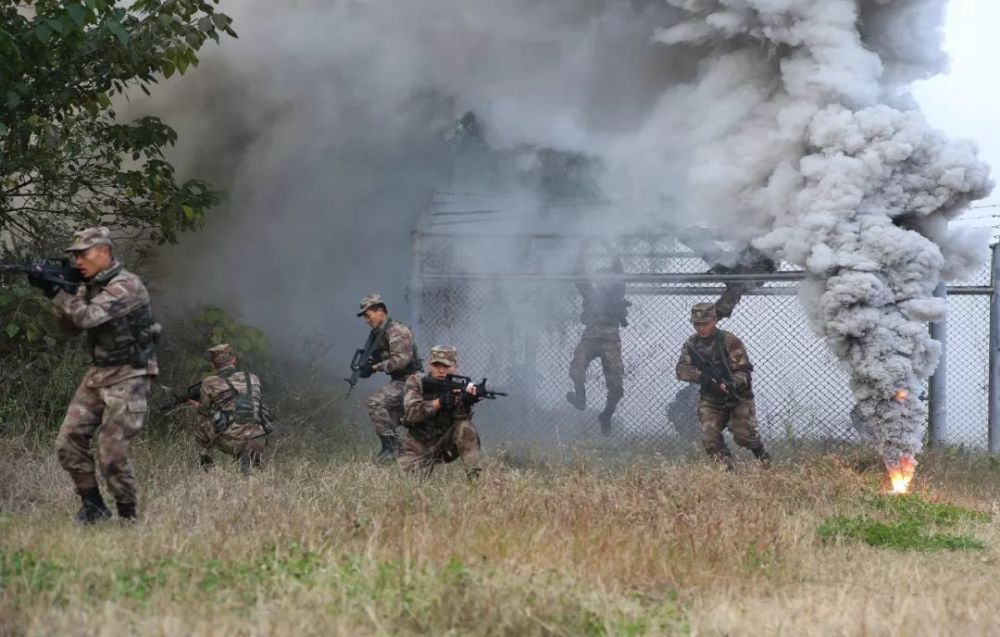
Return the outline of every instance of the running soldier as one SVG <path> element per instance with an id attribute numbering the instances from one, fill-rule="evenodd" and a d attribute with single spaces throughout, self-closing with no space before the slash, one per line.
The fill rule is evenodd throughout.
<path id="1" fill-rule="evenodd" d="M 273 432 L 270 413 L 263 400 L 260 380 L 255 374 L 238 370 L 235 352 L 229 344 L 219 344 L 206 351 L 214 374 L 202 380 L 199 401 L 190 401 L 199 411 L 203 417 L 196 430 L 196 440 L 202 449 L 199 464 L 206 469 L 214 464 L 212 453 L 214 448 L 237 459 L 242 473 L 249 474 L 251 467 L 260 467 L 267 436 Z"/>
<path id="2" fill-rule="evenodd" d="M 390 378 L 390 382 L 370 396 L 367 401 L 368 413 L 374 429 L 381 442 L 381 447 L 375 459 L 376 463 L 392 462 L 398 456 L 399 444 L 396 429 L 400 424 L 403 413 L 403 402 L 404 384 L 407 377 L 422 370 L 412 332 L 409 327 L 389 317 L 386 305 L 380 295 L 373 294 L 363 298 L 357 316 L 362 317 L 372 330 L 375 341 L 374 353 L 371 361 L 365 361 L 361 377 L 366 378 L 377 372 L 386 373 Z"/>
<path id="3" fill-rule="evenodd" d="M 698 412 L 702 433 L 702 443 L 709 456 L 725 464 L 728 471 L 733 468 L 732 455 L 723 437 L 723 431 L 728 426 L 737 445 L 749 449 L 759 461 L 767 464 L 771 458 L 765 450 L 758 433 L 751 374 L 753 369 L 744 346 L 739 338 L 716 327 L 717 317 L 715 304 L 699 303 L 692 307 L 690 320 L 697 332 L 684 343 L 676 369 L 678 380 L 701 384 Z"/>
<path id="4" fill-rule="evenodd" d="M 589 364 L 596 358 L 600 359 L 607 389 L 606 405 L 599 415 L 602 435 L 610 435 L 612 417 L 624 394 L 623 382 L 624 372 L 620 328 L 627 327 L 627 308 L 632 304 L 625 299 L 626 285 L 622 282 L 595 283 L 583 281 L 576 284 L 582 298 L 582 308 L 581 321 L 585 327 L 571 360 L 568 373 L 575 389 L 566 395 L 567 401 L 579 410 L 586 409 L 586 374 Z M 610 268 L 598 269 L 597 274 L 623 274 L 623 266 L 620 257 L 614 257 Z M 583 271 L 583 248 L 575 269 L 578 273 Z"/>
<path id="5" fill-rule="evenodd" d="M 449 463 L 460 458 L 470 479 L 475 479 L 480 471 L 480 441 L 478 433 L 472 422 L 472 407 L 477 395 L 475 387 L 469 387 L 465 391 L 437 397 L 425 395 L 422 374 L 413 374 L 405 381 L 403 428 L 401 439 L 401 449 L 398 459 L 399 465 L 404 471 L 430 473 L 436 464 Z M 458 371 L 457 351 L 454 347 L 436 346 L 430 352 L 428 376 L 440 380 Z"/>
<path id="6" fill-rule="evenodd" d="M 96 433 L 100 470 L 115 500 L 118 515 L 122 520 L 135 521 L 137 514 L 137 489 L 133 468 L 128 456 L 129 442 L 143 427 L 151 381 L 158 373 L 156 354 L 160 326 L 153 320 L 148 292 L 138 276 L 126 270 L 113 256 L 113 245 L 108 228 L 94 227 L 76 233 L 73 244 L 67 249 L 85 282 L 73 293 L 51 287 L 44 292 L 52 298 L 56 315 L 63 327 L 74 332 L 85 330 L 92 361 L 69 405 L 56 440 L 57 457 L 61 465 L 69 474 L 82 501 L 76 520 L 79 524 L 92 524 L 112 517 L 98 487 L 91 444 Z"/>

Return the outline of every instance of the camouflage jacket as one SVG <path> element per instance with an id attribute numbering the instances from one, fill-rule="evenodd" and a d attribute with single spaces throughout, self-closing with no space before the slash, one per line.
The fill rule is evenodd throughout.
<path id="1" fill-rule="evenodd" d="M 626 285 L 620 282 L 603 282 L 599 283 L 585 282 L 577 282 L 577 288 L 581 295 L 582 301 L 581 323 L 588 327 L 595 328 L 612 328 L 604 331 L 617 333 L 619 327 L 627 327 L 627 308 L 632 304 L 625 299 Z M 613 259 L 611 271 L 616 274 L 623 274 L 621 259 Z"/>
<path id="2" fill-rule="evenodd" d="M 56 316 L 62 326 L 72 332 L 83 330 L 94 331 L 112 322 L 127 316 L 150 305 L 150 298 L 146 288 L 138 276 L 126 270 L 115 261 L 109 269 L 99 274 L 85 284 L 80 286 L 76 294 L 69 294 L 61 289 L 53 299 Z M 156 376 L 159 372 L 154 348 L 144 367 L 134 367 L 128 364 L 102 367 L 92 366 L 87 370 L 84 380 L 89 387 L 109 386 L 130 378 L 142 376 Z M 102 354 L 102 344 L 95 345 L 96 354 Z"/>
<path id="3" fill-rule="evenodd" d="M 374 366 L 374 371 L 382 371 L 388 374 L 395 380 L 403 380 L 409 375 L 420 371 L 421 367 L 412 332 L 409 327 L 404 324 L 387 317 L 385 325 L 376 342 L 376 350 L 379 362 Z"/>
<path id="4" fill-rule="evenodd" d="M 734 385 L 732 389 L 738 397 L 753 398 L 751 374 L 753 369 L 744 345 L 740 339 L 731 333 L 717 329 L 715 334 L 708 338 L 701 338 L 696 335 L 689 337 L 682 348 L 676 368 L 676 375 L 679 380 L 694 383 L 701 383 L 701 372 L 693 363 L 689 348 L 692 348 L 706 360 L 728 370 L 733 376 Z M 703 389 L 701 394 L 703 398 L 719 402 L 726 400 L 725 396 L 707 392 Z"/>
<path id="5" fill-rule="evenodd" d="M 200 412 L 209 418 L 216 411 L 225 412 L 231 418 L 231 423 L 236 425 L 251 424 L 262 424 L 266 418 L 267 409 L 263 402 L 261 382 L 255 374 L 237 370 L 235 366 L 228 366 L 219 370 L 213 375 L 206 377 L 202 382 L 199 400 L 202 406 Z M 244 409 L 238 409 L 237 396 L 249 397 Z"/>
<path id="6" fill-rule="evenodd" d="M 460 401 L 453 410 L 449 411 L 442 410 L 436 411 L 433 403 L 437 396 L 424 396 L 422 381 L 424 374 L 413 374 L 407 378 L 404 387 L 404 396 L 403 400 L 404 412 L 402 423 L 413 437 L 424 444 L 432 444 L 438 441 L 445 432 L 455 423 L 462 420 L 471 421 L 472 415 L 472 406 Z"/>

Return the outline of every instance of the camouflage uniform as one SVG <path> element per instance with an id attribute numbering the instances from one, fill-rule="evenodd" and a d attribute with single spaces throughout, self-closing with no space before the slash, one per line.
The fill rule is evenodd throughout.
<path id="1" fill-rule="evenodd" d="M 378 362 L 372 365 L 372 371 L 389 374 L 390 382 L 369 396 L 367 400 L 368 413 L 376 434 L 382 439 L 383 448 L 380 458 L 384 459 L 395 454 L 396 440 L 396 429 L 400 424 L 403 413 L 403 402 L 404 384 L 407 377 L 421 370 L 421 365 L 416 348 L 413 334 L 409 327 L 387 316 L 383 325 L 375 329 L 376 338 L 374 359 Z M 366 309 L 379 305 L 385 306 L 381 296 L 373 293 L 362 300 L 357 316 L 363 316 Z"/>
<path id="2" fill-rule="evenodd" d="M 125 270 L 119 263 L 114 262 L 111 266 L 88 281 L 72 295 L 61 289 L 53 299 L 56 315 L 64 327 L 73 331 L 86 330 L 93 363 L 87 370 L 69 405 L 56 440 L 57 457 L 62 467 L 68 472 L 81 496 L 96 492 L 99 499 L 94 460 L 90 448 L 92 439 L 97 432 L 100 469 L 123 517 L 134 517 L 137 491 L 133 469 L 128 457 L 129 442 L 142 429 L 151 381 L 158 373 L 156 355 L 159 327 L 152 319 L 148 292 L 138 276 Z M 112 245 L 107 228 L 92 228 L 77 234 L 76 241 L 66 252 L 74 252 L 98 245 Z"/>
<path id="3" fill-rule="evenodd" d="M 437 409 L 434 403 L 435 397 L 423 395 L 423 374 L 413 374 L 406 379 L 404 391 L 404 414 L 402 422 L 404 429 L 401 436 L 401 448 L 398 460 L 401 469 L 413 472 L 424 471 L 429 473 L 436 463 L 449 463 L 460 458 L 469 476 L 474 478 L 480 470 L 480 440 L 476 429 L 472 422 L 472 406 L 460 399 L 452 410 Z M 452 366 L 457 365 L 457 351 L 450 347 L 434 347 L 430 354 L 430 364 L 441 363 Z"/>
<path id="4" fill-rule="evenodd" d="M 585 327 L 570 363 L 569 374 L 575 389 L 567 395 L 567 400 L 579 409 L 586 408 L 585 384 L 587 367 L 596 358 L 600 359 L 607 389 L 606 405 L 601 415 L 602 430 L 608 434 L 612 415 L 624 394 L 623 382 L 624 372 L 620 328 L 627 326 L 627 309 L 630 304 L 625 298 L 625 283 L 596 284 L 587 282 L 578 282 L 577 286 L 582 298 L 582 310 L 581 321 Z M 621 259 L 615 259 L 609 272 L 622 273 Z"/>
<path id="5" fill-rule="evenodd" d="M 196 430 L 196 439 L 203 450 L 202 465 L 211 464 L 211 450 L 215 448 L 238 459 L 243 472 L 248 473 L 251 466 L 260 466 L 267 435 L 272 431 L 268 409 L 263 400 L 260 379 L 253 373 L 238 371 L 234 363 L 235 354 L 230 345 L 222 344 L 207 350 L 216 373 L 202 380 L 199 402 L 202 406 L 200 411 L 204 417 Z"/>
<path id="6" fill-rule="evenodd" d="M 710 456 L 730 464 L 731 453 L 723 438 L 723 430 L 728 426 L 737 445 L 749 449 L 761 460 L 769 459 L 758 434 L 751 375 L 753 368 L 741 339 L 730 333 L 717 328 L 711 336 L 702 339 L 697 334 L 689 338 L 683 347 L 676 368 L 676 375 L 679 380 L 694 383 L 702 383 L 702 374 L 693 361 L 692 349 L 705 360 L 730 373 L 734 382 L 726 394 L 717 388 L 703 384 L 699 398 L 698 415 L 702 430 L 702 444 Z M 693 306 L 691 319 L 693 323 L 705 322 L 715 315 L 714 304 L 700 303 Z"/>

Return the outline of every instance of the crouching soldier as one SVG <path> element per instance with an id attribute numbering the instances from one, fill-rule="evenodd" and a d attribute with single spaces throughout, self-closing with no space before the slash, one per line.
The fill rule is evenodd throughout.
<path id="1" fill-rule="evenodd" d="M 115 259 L 109 230 L 104 227 L 94 227 L 76 233 L 74 243 L 67 249 L 84 281 L 74 292 L 41 286 L 52 299 L 57 318 L 64 328 L 73 331 L 85 330 L 92 361 L 70 403 L 57 437 L 56 446 L 59 463 L 69 474 L 83 503 L 75 519 L 80 524 L 91 524 L 112 517 L 103 500 L 97 482 L 91 444 L 96 433 L 100 470 L 115 500 L 118 516 L 129 521 L 136 519 L 137 486 L 132 465 L 128 457 L 129 442 L 143 427 L 151 381 L 158 373 L 156 354 L 160 326 L 153 320 L 148 292 L 138 276 L 128 271 Z"/>
<path id="2" fill-rule="evenodd" d="M 698 303 L 692 307 L 690 320 L 696 332 L 683 346 L 676 368 L 676 375 L 679 380 L 701 384 L 698 413 L 702 434 L 702 443 L 709 456 L 725 464 L 727 469 L 733 469 L 732 456 L 722 433 L 728 426 L 737 445 L 749 449 L 757 459 L 766 464 L 771 460 L 757 432 L 757 422 L 751 376 L 753 370 L 745 346 L 739 338 L 716 327 L 717 320 L 716 307 L 710 303 Z"/>
<path id="3" fill-rule="evenodd" d="M 442 395 L 435 395 L 425 392 L 424 378 L 429 377 L 440 380 L 458 371 L 457 353 L 454 347 L 437 346 L 430 350 L 428 375 L 414 374 L 406 379 L 404 391 L 404 414 L 402 423 L 405 430 L 401 438 L 398 463 L 405 471 L 430 473 L 436 463 L 449 463 L 460 458 L 470 479 L 476 477 L 480 471 L 480 440 L 477 431 L 472 422 L 472 404 L 477 401 L 476 387 L 470 387 Z"/>
<path id="4" fill-rule="evenodd" d="M 221 344 L 208 349 L 208 356 L 214 373 L 202 380 L 199 401 L 191 401 L 203 417 L 196 430 L 196 439 L 202 450 L 200 465 L 205 468 L 213 466 L 212 450 L 216 449 L 237 459 L 243 473 L 248 474 L 252 467 L 260 467 L 267 435 L 272 432 L 271 415 L 262 397 L 262 388 L 259 378 L 250 372 L 239 370 L 235 353 L 229 344 Z"/>

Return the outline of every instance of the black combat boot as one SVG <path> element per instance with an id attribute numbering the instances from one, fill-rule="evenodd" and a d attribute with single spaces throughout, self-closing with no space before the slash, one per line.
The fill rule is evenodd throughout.
<path id="1" fill-rule="evenodd" d="M 137 520 L 136 503 L 122 503 L 118 502 L 116 505 L 119 519 L 124 522 L 134 523 Z"/>
<path id="2" fill-rule="evenodd" d="M 577 409 L 582 411 L 586 409 L 586 391 L 584 386 L 578 385 L 575 390 L 567 393 L 566 398 L 569 403 Z"/>
<path id="3" fill-rule="evenodd" d="M 249 475 L 251 470 L 252 463 L 252 459 L 250 453 L 244 451 L 238 455 L 240 472 L 244 475 Z"/>
<path id="4" fill-rule="evenodd" d="M 598 418 L 601 426 L 601 432 L 605 437 L 610 436 L 611 430 L 611 424 L 613 413 L 606 408 L 600 413 Z"/>
<path id="5" fill-rule="evenodd" d="M 759 447 L 751 450 L 757 460 L 759 460 L 764 467 L 770 467 L 771 463 L 771 456 L 763 447 Z"/>
<path id="6" fill-rule="evenodd" d="M 98 488 L 91 488 L 80 493 L 82 504 L 81 508 L 76 515 L 75 520 L 78 525 L 91 525 L 111 518 L 112 514 L 105 504 Z"/>
<path id="7" fill-rule="evenodd" d="M 393 435 L 384 434 L 380 435 L 381 447 L 377 455 L 373 461 L 377 464 L 385 464 L 393 462 L 398 457 L 398 439 Z"/>

